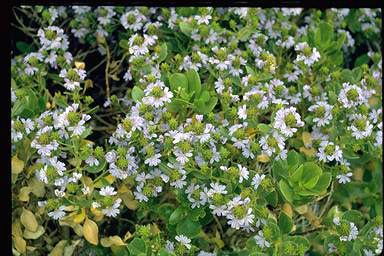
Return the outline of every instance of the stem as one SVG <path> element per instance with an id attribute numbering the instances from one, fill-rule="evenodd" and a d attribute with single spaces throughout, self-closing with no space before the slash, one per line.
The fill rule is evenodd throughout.
<path id="1" fill-rule="evenodd" d="M 110 97 L 109 79 L 109 73 L 110 57 L 110 53 L 109 49 L 108 44 L 105 44 L 107 56 L 107 61 L 105 71 L 106 87 L 106 94 L 108 100 Z"/>
<path id="2" fill-rule="evenodd" d="M 320 217 L 322 217 L 324 213 L 325 213 L 327 209 L 330 205 L 331 204 L 331 200 L 330 200 L 332 196 L 334 188 L 334 182 L 332 181 L 331 185 L 331 189 L 328 196 L 327 200 L 320 214 Z"/>

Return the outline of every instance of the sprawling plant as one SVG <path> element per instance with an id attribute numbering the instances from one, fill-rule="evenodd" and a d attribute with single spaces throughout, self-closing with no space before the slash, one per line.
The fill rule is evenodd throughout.
<path id="1" fill-rule="evenodd" d="M 382 98 L 381 11 L 377 9 L 329 9 L 324 11 L 298 8 L 211 8 L 207 7 L 153 8 L 143 7 L 83 6 L 61 7 L 14 7 L 14 26 L 19 32 L 14 34 L 11 71 L 12 129 L 12 231 L 14 255 L 311 255 L 379 255 L 383 248 L 382 137 Z"/>

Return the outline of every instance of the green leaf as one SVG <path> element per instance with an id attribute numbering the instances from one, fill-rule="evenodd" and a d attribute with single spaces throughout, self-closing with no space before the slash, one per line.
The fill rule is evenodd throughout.
<path id="1" fill-rule="evenodd" d="M 199 99 L 202 103 L 205 103 L 209 101 L 210 97 L 210 95 L 208 91 L 207 90 L 205 90 L 203 91 L 202 92 L 200 96 Z"/>
<path id="2" fill-rule="evenodd" d="M 363 214 L 359 211 L 355 210 L 349 210 L 342 215 L 342 219 L 355 223 L 355 224 L 361 222 L 363 220 L 364 220 Z"/>
<path id="3" fill-rule="evenodd" d="M 167 56 L 168 53 L 166 52 L 168 52 L 167 45 L 168 44 L 164 43 L 160 46 L 160 50 L 158 60 L 157 60 L 159 63 L 165 60 Z"/>
<path id="4" fill-rule="evenodd" d="M 141 101 L 141 100 L 144 96 L 144 92 L 140 87 L 136 86 L 134 86 L 131 92 L 132 98 L 133 98 L 135 102 L 137 102 Z"/>
<path id="5" fill-rule="evenodd" d="M 171 214 L 171 216 L 169 218 L 169 224 L 173 225 L 176 224 L 182 220 L 187 214 L 187 213 L 183 208 L 179 207 Z"/>
<path id="6" fill-rule="evenodd" d="M 111 248 L 111 250 L 114 256 L 128 256 L 130 255 L 129 252 L 125 246 L 118 246 L 112 245 Z"/>
<path id="7" fill-rule="evenodd" d="M 218 98 L 214 96 L 212 97 L 211 97 L 206 105 L 206 110 L 208 110 L 204 113 L 208 113 L 212 112 L 212 111 L 216 105 L 218 101 Z"/>
<path id="8" fill-rule="evenodd" d="M 173 256 L 176 254 L 167 251 L 165 248 L 161 248 L 163 249 L 160 249 L 159 254 L 159 256 Z"/>
<path id="9" fill-rule="evenodd" d="M 275 161 L 274 160 L 272 169 L 273 175 L 276 178 L 278 178 L 278 176 L 282 177 L 286 179 L 288 179 L 289 174 L 288 172 L 288 168 L 287 161 L 285 160 L 277 160 L 279 161 Z"/>
<path id="10" fill-rule="evenodd" d="M 107 162 L 105 160 L 101 160 L 101 161 L 98 166 L 87 167 L 87 172 L 94 173 L 98 173 L 105 169 Z"/>
<path id="11" fill-rule="evenodd" d="M 186 92 L 188 89 L 188 82 L 187 78 L 184 74 L 180 73 L 174 73 L 176 74 L 172 74 L 169 78 L 170 86 L 172 91 L 177 91 L 179 87 L 182 88 L 184 88 Z"/>
<path id="12" fill-rule="evenodd" d="M 167 221 L 168 220 L 175 209 L 173 205 L 169 203 L 165 203 L 158 207 L 157 207 L 155 211 L 159 214 L 160 218 Z"/>
<path id="13" fill-rule="evenodd" d="M 269 227 L 271 231 L 272 239 L 275 240 L 279 239 L 280 235 L 280 230 L 278 226 L 274 223 L 275 221 L 270 218 L 268 219 L 268 223 L 265 225 Z"/>
<path id="14" fill-rule="evenodd" d="M 287 155 L 287 161 L 289 170 L 288 170 L 290 174 L 293 170 L 294 170 L 299 166 L 300 162 L 299 154 L 294 150 L 290 150 Z"/>
<path id="15" fill-rule="evenodd" d="M 300 165 L 292 174 L 289 179 L 291 181 L 294 183 L 296 183 L 300 182 L 303 174 L 304 169 L 303 165 Z"/>
<path id="16" fill-rule="evenodd" d="M 344 32 L 342 33 L 341 34 L 341 35 L 338 39 L 335 46 L 336 46 L 336 49 L 339 50 L 341 49 L 345 41 L 346 37 L 346 33 Z"/>
<path id="17" fill-rule="evenodd" d="M 176 229 L 177 234 L 180 235 L 185 235 L 190 238 L 194 238 L 195 237 L 200 233 L 201 227 L 200 223 L 195 221 L 193 221 L 188 218 L 186 220 L 178 223 Z"/>
<path id="18" fill-rule="evenodd" d="M 197 71 L 193 70 L 190 70 L 185 73 L 188 81 L 188 86 L 189 92 L 194 92 L 195 97 L 198 98 L 200 94 L 201 88 L 201 84 L 199 75 Z"/>
<path id="19" fill-rule="evenodd" d="M 128 51 L 129 47 L 129 41 L 125 39 L 123 39 L 119 41 L 119 46 L 124 49 L 127 49 Z"/>
<path id="20" fill-rule="evenodd" d="M 356 59 L 354 63 L 354 67 L 356 67 L 360 66 L 364 64 L 368 64 L 370 61 L 370 59 L 367 54 L 362 54 L 364 55 L 361 55 Z"/>
<path id="21" fill-rule="evenodd" d="M 310 244 L 308 240 L 303 236 L 290 236 L 286 239 L 289 241 L 292 241 L 296 243 L 296 244 L 300 246 L 300 245 L 306 249 L 304 250 L 308 250 L 310 248 Z"/>
<path id="22" fill-rule="evenodd" d="M 288 234 L 292 230 L 293 224 L 293 220 L 287 215 L 282 211 L 281 210 L 279 217 L 278 224 L 280 229 L 282 233 L 286 233 Z"/>
<path id="23" fill-rule="evenodd" d="M 181 32 L 188 36 L 190 36 L 193 28 L 192 29 L 192 25 L 186 22 L 180 22 L 179 25 Z"/>
<path id="24" fill-rule="evenodd" d="M 316 44 L 320 46 L 322 48 L 326 48 L 332 40 L 334 32 L 332 26 L 329 24 L 325 22 L 320 22 L 320 25 L 319 23 L 318 28 L 315 34 L 315 40 Z"/>
<path id="25" fill-rule="evenodd" d="M 129 252 L 134 255 L 137 255 L 142 253 L 146 253 L 146 245 L 144 240 L 136 237 L 136 238 L 133 239 L 128 245 Z"/>
<path id="26" fill-rule="evenodd" d="M 253 27 L 247 26 L 243 28 L 238 31 L 237 38 L 241 41 L 247 41 L 251 35 L 254 31 Z"/>
<path id="27" fill-rule="evenodd" d="M 279 185 L 280 192 L 281 192 L 286 201 L 291 202 L 293 201 L 293 192 L 291 188 L 289 186 L 284 180 L 280 180 Z"/>
<path id="28" fill-rule="evenodd" d="M 302 183 L 304 187 L 309 189 L 314 187 L 322 174 L 322 170 L 319 166 L 312 162 L 307 162 L 303 164 L 303 171 L 301 179 L 301 183 Z"/>
<path id="29" fill-rule="evenodd" d="M 320 177 L 317 183 L 311 190 L 312 191 L 319 194 L 326 190 L 330 184 L 332 176 L 330 172 L 324 172 Z"/>
<path id="30" fill-rule="evenodd" d="M 17 42 L 16 43 L 16 48 L 23 54 L 28 53 L 31 49 L 31 45 L 33 44 L 28 44 L 24 42 L 20 41 L 19 41 Z"/>
<path id="31" fill-rule="evenodd" d="M 268 193 L 265 198 L 270 205 L 274 207 L 276 207 L 278 202 L 278 195 L 276 191 L 271 191 L 273 192 Z"/>
<path id="32" fill-rule="evenodd" d="M 262 123 L 261 123 L 257 125 L 257 128 L 264 134 L 268 133 L 269 129 L 270 131 L 270 126 L 266 124 Z"/>
<path id="33" fill-rule="evenodd" d="M 354 77 L 352 71 L 348 69 L 345 69 L 341 72 L 340 77 L 341 82 L 347 82 L 354 83 Z"/>

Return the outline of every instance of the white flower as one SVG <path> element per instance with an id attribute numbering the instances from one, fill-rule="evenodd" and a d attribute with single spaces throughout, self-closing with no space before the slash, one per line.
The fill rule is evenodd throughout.
<path id="1" fill-rule="evenodd" d="M 90 187 L 86 186 L 85 186 L 80 190 L 82 191 L 84 195 L 88 195 L 90 192 Z"/>
<path id="2" fill-rule="evenodd" d="M 215 89 L 218 94 L 222 94 L 225 88 L 223 80 L 220 78 L 214 83 L 215 85 Z"/>
<path id="3" fill-rule="evenodd" d="M 116 188 L 109 186 L 105 186 L 107 187 L 103 187 L 100 191 L 100 195 L 105 196 L 109 196 L 116 195 L 117 193 L 117 192 L 113 190 Z"/>
<path id="4" fill-rule="evenodd" d="M 276 115 L 274 121 L 274 128 L 275 128 L 282 132 L 283 134 L 284 135 L 288 137 L 292 137 L 293 135 L 297 130 L 298 129 L 294 127 L 300 127 L 304 126 L 304 122 L 301 121 L 301 119 L 300 115 L 296 112 L 296 108 L 295 107 L 291 107 L 286 109 L 285 108 L 279 109 L 276 113 Z"/>
<path id="5" fill-rule="evenodd" d="M 207 192 L 208 192 L 206 187 L 201 187 L 200 189 L 200 185 L 192 184 L 186 189 L 186 191 L 188 200 L 192 203 L 192 209 L 196 207 L 200 208 L 199 207 L 206 204 L 207 200 Z"/>
<path id="6" fill-rule="evenodd" d="M 119 198 L 117 198 L 114 202 L 112 206 L 104 209 L 102 209 L 102 213 L 109 217 L 116 217 L 120 212 L 119 208 L 122 200 Z"/>
<path id="7" fill-rule="evenodd" d="M 217 183 L 212 183 L 210 184 L 211 188 L 208 192 L 208 196 L 210 197 L 216 193 L 223 194 L 227 194 L 226 187 L 225 185 L 221 185 L 220 183 L 216 182 Z"/>
<path id="8" fill-rule="evenodd" d="M 227 209 L 226 218 L 229 220 L 228 223 L 231 227 L 236 229 L 243 228 L 247 230 L 248 231 L 252 231 L 253 229 L 251 225 L 252 224 L 254 219 L 254 215 L 252 212 L 252 208 L 248 207 L 247 205 L 250 201 L 249 197 L 241 201 L 241 196 L 237 196 L 227 203 Z"/>
<path id="9" fill-rule="evenodd" d="M 342 151 L 339 147 L 339 146 L 334 144 L 333 142 L 323 141 L 320 144 L 319 153 L 318 151 L 317 155 L 321 161 L 329 162 L 335 160 L 339 162 L 342 161 Z"/>
<path id="10" fill-rule="evenodd" d="M 150 166 L 156 166 L 162 161 L 160 160 L 161 154 L 157 153 L 158 154 L 154 154 L 150 157 L 145 160 L 144 163 L 149 165 Z"/>
<path id="11" fill-rule="evenodd" d="M 266 247 L 270 247 L 270 243 L 264 238 L 263 231 L 261 230 L 257 233 L 259 234 L 254 237 L 254 238 L 259 247 L 263 248 Z"/>
<path id="12" fill-rule="evenodd" d="M 173 97 L 173 93 L 169 90 L 169 88 L 164 85 L 164 83 L 159 80 L 160 81 L 158 81 L 154 83 L 150 83 L 144 91 L 145 95 L 145 96 L 142 100 L 144 104 L 152 105 L 157 108 L 161 107 L 167 102 L 171 102 L 171 98 Z"/>
<path id="13" fill-rule="evenodd" d="M 238 110 L 238 114 L 240 119 L 245 119 L 247 118 L 246 105 L 242 105 L 244 106 L 240 106 Z"/>
<path id="14" fill-rule="evenodd" d="M 298 62 L 303 61 L 305 65 L 310 66 L 311 66 L 315 63 L 320 59 L 320 54 L 316 48 L 313 48 L 311 49 L 306 42 L 302 42 L 304 43 L 300 43 L 295 46 L 295 50 L 299 52 L 298 56 L 296 57 L 295 62 Z"/>
<path id="15" fill-rule="evenodd" d="M 336 225 L 340 225 L 340 218 L 337 216 L 333 218 L 333 223 Z"/>
<path id="16" fill-rule="evenodd" d="M 373 126 L 367 119 L 366 117 L 360 114 L 352 114 L 350 118 L 352 122 L 351 126 L 348 126 L 347 129 L 352 131 L 352 136 L 356 138 L 357 139 L 362 139 L 370 136 L 372 132 Z"/>
<path id="17" fill-rule="evenodd" d="M 364 256 L 374 256 L 375 255 L 372 251 L 368 249 L 364 249 L 363 252 L 364 250 Z"/>
<path id="18" fill-rule="evenodd" d="M 179 235 L 175 237 L 176 240 L 182 244 L 188 249 L 192 248 L 191 247 L 190 242 L 192 241 L 189 238 L 183 235 Z"/>
<path id="19" fill-rule="evenodd" d="M 64 217 L 66 213 L 64 212 L 65 206 L 60 206 L 59 209 L 58 209 L 54 211 L 49 212 L 48 215 L 50 217 L 51 217 L 56 220 L 60 220 Z"/>
<path id="20" fill-rule="evenodd" d="M 242 183 L 244 178 L 245 181 L 246 179 L 247 181 L 248 177 L 249 172 L 246 167 L 242 167 L 239 163 L 238 165 L 240 178 L 239 179 L 239 183 Z"/>
<path id="21" fill-rule="evenodd" d="M 317 124 L 315 125 L 321 127 L 326 125 L 329 124 L 332 119 L 332 112 L 333 107 L 326 102 L 322 101 L 323 102 L 317 102 L 317 104 L 313 105 L 308 108 L 308 110 L 315 113 L 315 118 L 312 120 Z"/>
<path id="22" fill-rule="evenodd" d="M 265 175 L 261 175 L 257 174 L 253 177 L 252 182 L 253 187 L 254 185 L 254 190 L 256 191 L 258 187 L 261 183 L 262 181 L 265 177 Z"/>
<path id="23" fill-rule="evenodd" d="M 341 184 L 345 184 L 351 181 L 351 180 L 352 179 L 348 178 L 352 176 L 352 173 L 350 172 L 346 173 L 345 175 L 343 174 L 337 175 L 336 178 L 340 181 L 337 181 Z"/>
<path id="24" fill-rule="evenodd" d="M 363 89 L 353 84 L 351 85 L 348 83 L 343 83 L 343 89 L 340 91 L 339 96 L 339 100 L 342 104 L 344 108 L 349 108 L 357 106 L 365 103 L 369 101 L 368 100 L 364 95 L 364 93 Z"/>

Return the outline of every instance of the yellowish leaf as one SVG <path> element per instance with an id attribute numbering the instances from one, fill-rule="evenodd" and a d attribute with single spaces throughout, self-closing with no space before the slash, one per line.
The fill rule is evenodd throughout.
<path id="1" fill-rule="evenodd" d="M 27 229 L 24 230 L 23 238 L 24 237 L 26 239 L 36 239 L 40 237 L 40 236 L 44 234 L 45 231 L 43 226 L 39 225 L 36 232 L 32 232 Z"/>
<path id="2" fill-rule="evenodd" d="M 138 207 L 138 201 L 134 199 L 132 192 L 129 190 L 130 191 L 120 194 L 120 198 L 122 198 L 123 202 L 127 207 L 128 209 L 132 210 L 136 210 Z"/>
<path id="3" fill-rule="evenodd" d="M 284 203 L 283 208 L 284 213 L 288 215 L 288 216 L 292 218 L 293 214 L 293 211 L 291 205 L 288 203 Z"/>
<path id="4" fill-rule="evenodd" d="M 77 245 L 79 245 L 82 240 L 83 239 L 79 239 L 71 242 L 73 243 L 70 245 L 66 245 L 64 249 L 64 255 L 62 256 L 72 256 L 74 252 Z"/>
<path id="5" fill-rule="evenodd" d="M 377 104 L 378 102 L 378 98 L 374 96 L 371 96 L 368 100 L 369 105 L 373 106 Z"/>
<path id="6" fill-rule="evenodd" d="M 97 245 L 98 243 L 98 228 L 97 224 L 93 221 L 87 218 L 86 219 L 83 226 L 83 234 L 86 240 L 92 244 Z"/>
<path id="7" fill-rule="evenodd" d="M 31 189 L 31 191 L 35 196 L 39 197 L 43 197 L 45 193 L 45 188 L 44 183 L 39 180 L 35 177 L 31 178 L 28 184 L 28 185 Z"/>
<path id="8" fill-rule="evenodd" d="M 111 237 L 101 238 L 100 242 L 103 247 L 110 247 L 114 245 L 117 246 L 122 246 L 126 245 L 119 236 L 109 236 Z"/>
<path id="9" fill-rule="evenodd" d="M 75 62 L 75 67 L 78 69 L 84 69 L 85 67 L 85 63 L 84 62 L 76 61 Z"/>
<path id="10" fill-rule="evenodd" d="M 18 176 L 18 174 L 11 174 L 11 183 L 14 184 L 16 183 Z"/>
<path id="11" fill-rule="evenodd" d="M 111 184 L 116 180 L 116 177 L 112 176 L 113 175 L 109 175 L 104 178 Z"/>
<path id="12" fill-rule="evenodd" d="M 95 208 L 90 208 L 91 212 L 95 215 L 95 221 L 99 221 L 103 219 L 104 215 L 101 211 Z"/>
<path id="13" fill-rule="evenodd" d="M 83 235 L 83 228 L 80 224 L 76 224 L 72 227 L 74 231 L 78 236 L 82 237 Z"/>
<path id="14" fill-rule="evenodd" d="M 306 213 L 307 213 L 308 209 L 308 206 L 306 205 L 302 205 L 295 208 L 295 209 L 298 213 L 302 215 Z"/>
<path id="15" fill-rule="evenodd" d="M 18 159 L 17 155 L 16 155 L 12 157 L 11 162 L 11 172 L 14 174 L 18 174 L 23 170 L 24 166 L 24 162 L 22 160 Z"/>
<path id="16" fill-rule="evenodd" d="M 76 223 L 80 223 L 84 220 L 85 216 L 85 210 L 86 209 L 82 208 L 80 213 L 74 216 L 74 222 Z"/>
<path id="17" fill-rule="evenodd" d="M 22 237 L 18 236 L 14 236 L 13 238 L 15 245 L 16 250 L 21 253 L 25 253 L 26 251 L 26 242 Z"/>
<path id="18" fill-rule="evenodd" d="M 306 148 L 311 147 L 312 143 L 312 138 L 310 133 L 308 132 L 303 132 L 302 135 L 302 139 Z"/>
<path id="19" fill-rule="evenodd" d="M 211 240 L 215 240 L 214 241 L 220 250 L 223 246 L 224 248 L 224 243 L 221 238 L 220 234 L 216 229 L 215 237 Z"/>
<path id="20" fill-rule="evenodd" d="M 30 193 L 32 189 L 29 187 L 22 187 L 20 190 L 18 198 L 20 201 L 27 202 L 29 201 L 29 193 Z"/>
<path id="21" fill-rule="evenodd" d="M 12 224 L 12 235 L 16 236 L 20 236 L 20 238 L 23 234 L 21 227 L 20 221 L 19 220 L 15 220 Z"/>
<path id="22" fill-rule="evenodd" d="M 257 161 L 264 163 L 266 163 L 270 161 L 270 159 L 266 154 L 262 154 L 257 156 Z"/>
<path id="23" fill-rule="evenodd" d="M 315 157 L 316 152 L 314 148 L 310 148 L 308 149 L 304 147 L 300 147 L 299 151 L 302 153 L 303 153 L 307 156 L 313 157 L 314 155 Z"/>
<path id="24" fill-rule="evenodd" d="M 124 237 L 124 240 L 123 241 L 125 242 L 132 237 L 132 235 L 128 230 Z"/>
<path id="25" fill-rule="evenodd" d="M 22 215 L 21 213 L 20 220 L 24 227 L 33 232 L 36 232 L 38 227 L 39 226 L 35 217 L 33 213 L 30 211 L 24 208 L 23 207 Z"/>
<path id="26" fill-rule="evenodd" d="M 160 229 L 158 227 L 156 223 L 152 224 L 150 226 L 150 231 L 153 236 L 154 234 L 154 236 L 159 234 L 160 233 Z"/>
<path id="27" fill-rule="evenodd" d="M 66 240 L 62 240 L 58 242 L 55 246 L 51 252 L 48 256 L 63 256 L 64 250 L 64 248 L 67 243 L 67 241 Z"/>

